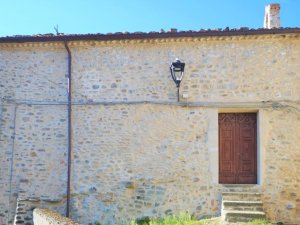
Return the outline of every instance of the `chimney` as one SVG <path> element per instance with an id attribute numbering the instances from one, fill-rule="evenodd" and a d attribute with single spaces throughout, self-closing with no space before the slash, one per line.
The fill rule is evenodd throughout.
<path id="1" fill-rule="evenodd" d="M 264 27 L 265 29 L 280 28 L 280 4 L 270 4 L 265 6 L 265 10 Z"/>

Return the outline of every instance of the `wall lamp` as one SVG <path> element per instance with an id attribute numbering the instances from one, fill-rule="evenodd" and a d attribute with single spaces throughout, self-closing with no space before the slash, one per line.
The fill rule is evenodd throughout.
<path id="1" fill-rule="evenodd" d="M 172 78 L 176 85 L 177 89 L 177 96 L 178 102 L 180 101 L 179 92 L 180 84 L 182 80 L 184 73 L 184 71 L 185 63 L 182 62 L 177 58 L 173 61 L 170 67 L 170 70 Z"/>

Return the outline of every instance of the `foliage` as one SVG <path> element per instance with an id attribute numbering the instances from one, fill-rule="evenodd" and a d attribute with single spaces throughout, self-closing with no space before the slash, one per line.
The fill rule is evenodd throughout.
<path id="1" fill-rule="evenodd" d="M 200 225 L 204 224 L 198 221 L 188 214 L 181 214 L 178 216 L 169 216 L 163 219 L 151 219 L 147 218 L 138 220 L 130 223 L 130 225 Z"/>
<path id="2" fill-rule="evenodd" d="M 103 225 L 99 222 L 95 222 L 93 223 L 89 223 L 89 225 Z"/>
<path id="3" fill-rule="evenodd" d="M 194 218 L 191 215 L 184 213 L 177 216 L 169 216 L 163 219 L 151 219 L 148 217 L 141 218 L 128 224 L 129 225 L 218 225 L 220 221 L 219 220 L 205 219 L 199 221 Z M 245 224 L 246 225 L 271 225 L 273 224 L 264 219 L 256 219 L 252 221 Z M 101 223 L 97 222 L 93 223 L 88 224 L 90 225 L 101 225 Z"/>

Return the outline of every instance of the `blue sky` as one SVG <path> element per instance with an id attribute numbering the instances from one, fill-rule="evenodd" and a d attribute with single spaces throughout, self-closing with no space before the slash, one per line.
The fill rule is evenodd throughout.
<path id="1" fill-rule="evenodd" d="M 227 27 L 234 28 L 244 27 L 257 28 L 263 26 L 264 8 L 265 5 L 275 1 L 257 0 L 147 0 L 0 0 L 0 36 L 23 35 L 50 33 L 55 33 L 54 27 L 58 25 L 59 32 L 67 34 L 101 33 L 116 32 L 131 32 L 140 31 L 144 32 L 155 31 L 159 31 L 161 28 L 167 31 L 171 28 L 176 28 L 179 30 L 195 30 L 211 28 L 223 28 Z M 281 3 L 281 25 L 284 27 L 300 27 L 300 0 L 278 0 L 274 3 Z"/>

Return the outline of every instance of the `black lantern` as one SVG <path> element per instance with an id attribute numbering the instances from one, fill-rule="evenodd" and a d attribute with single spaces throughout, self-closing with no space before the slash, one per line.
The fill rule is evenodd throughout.
<path id="1" fill-rule="evenodd" d="M 171 74 L 172 78 L 176 84 L 177 87 L 180 87 L 180 84 L 184 74 L 184 71 L 185 63 L 182 63 L 177 57 L 174 62 L 173 61 L 170 67 Z"/>
<path id="2" fill-rule="evenodd" d="M 177 94 L 178 96 L 178 102 L 179 100 L 179 90 L 180 84 L 182 80 L 184 73 L 184 71 L 185 63 L 182 62 L 177 58 L 173 61 L 170 67 L 170 70 L 172 78 L 174 81 L 178 90 Z"/>

